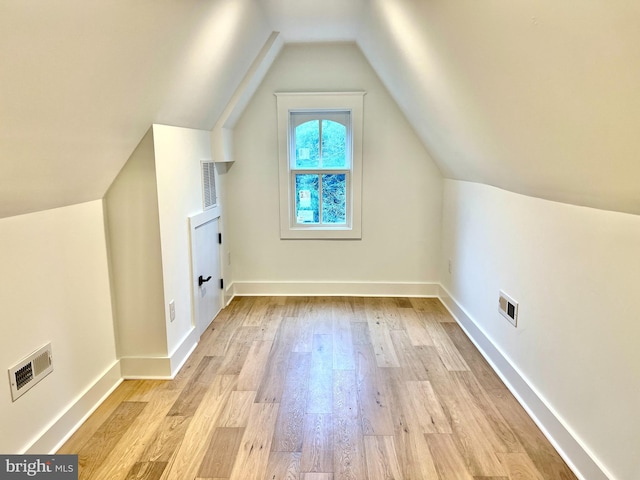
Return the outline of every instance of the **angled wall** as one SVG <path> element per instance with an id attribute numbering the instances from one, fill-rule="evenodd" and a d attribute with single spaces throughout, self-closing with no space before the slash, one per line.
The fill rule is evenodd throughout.
<path id="1" fill-rule="evenodd" d="M 198 340 L 193 321 L 189 216 L 203 211 L 200 161 L 211 161 L 210 131 L 153 124 L 110 188 L 105 197 L 110 265 L 118 351 L 124 377 L 172 377 Z M 175 305 L 175 320 L 171 320 L 169 305 L 172 300 Z"/>
<path id="2" fill-rule="evenodd" d="M 637 321 L 640 304 L 637 289 L 640 284 L 640 217 L 541 200 L 474 183 L 445 180 L 441 280 L 448 292 L 473 323 L 472 330 L 479 329 L 511 366 L 529 385 L 519 392 L 532 401 L 534 416 L 551 412 L 577 443 L 562 438 L 564 428 L 555 428 L 553 422 L 547 422 L 548 431 L 583 477 L 588 480 L 605 478 L 602 472 L 611 480 L 632 480 L 640 477 L 637 447 L 640 443 L 640 418 L 636 412 L 640 401 L 640 355 L 637 342 L 640 337 L 640 327 Z M 499 289 L 519 302 L 518 325 L 515 329 L 497 311 Z M 535 394 L 543 401 L 543 408 L 536 408 Z M 592 456 L 595 464 L 583 455 L 582 449 Z M 452 273 L 447 272 L 450 258 Z"/>
<path id="3" fill-rule="evenodd" d="M 153 129 L 150 129 L 118 175 L 105 196 L 105 206 L 108 235 L 109 255 L 112 279 L 118 354 L 120 358 L 153 357 L 167 357 L 167 340 L 165 324 L 164 299 L 157 184 Z"/>
<path id="4" fill-rule="evenodd" d="M 164 316 L 166 320 L 166 337 L 168 352 L 170 358 L 185 342 L 191 347 L 198 338 L 194 339 L 192 293 L 190 238 L 188 217 L 203 211 L 201 173 L 201 161 L 211 161 L 210 131 L 190 129 L 163 125 L 153 125 L 157 188 L 158 196 L 159 239 L 161 244 L 162 271 L 164 299 Z M 172 299 L 175 303 L 176 319 L 171 323 L 168 304 Z"/>
<path id="5" fill-rule="evenodd" d="M 116 356 L 105 241 L 102 201 L 92 202 L 0 220 L 0 303 L 4 306 L 0 325 L 0 365 L 2 369 L 9 368 L 46 343 L 51 342 L 54 371 L 12 404 L 7 375 L 0 383 L 0 423 L 2 430 L 0 437 L 0 451 L 7 453 L 49 453 L 83 417 L 121 378 Z"/>

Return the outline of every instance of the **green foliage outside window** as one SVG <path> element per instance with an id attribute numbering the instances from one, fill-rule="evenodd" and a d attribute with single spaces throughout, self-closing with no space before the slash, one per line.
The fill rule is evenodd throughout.
<path id="1" fill-rule="evenodd" d="M 312 173 L 295 173 L 296 209 L 295 215 L 297 224 L 327 224 L 342 225 L 346 224 L 346 207 L 347 175 L 343 173 Z M 349 168 L 346 153 L 346 126 L 338 122 L 325 119 L 315 119 L 300 124 L 295 129 L 295 170 L 341 170 Z"/>
<path id="2" fill-rule="evenodd" d="M 346 224 L 346 174 L 296 174 L 296 215 L 297 223 L 320 223 L 320 206 L 319 201 L 320 179 L 322 182 L 322 224 Z"/>
<path id="3" fill-rule="evenodd" d="M 295 129 L 295 143 L 296 153 L 295 168 L 299 169 L 332 168 L 347 168 L 346 153 L 346 127 L 340 123 L 328 120 L 313 120 L 298 125 Z M 320 122 L 322 127 L 322 144 L 320 149 Z"/>

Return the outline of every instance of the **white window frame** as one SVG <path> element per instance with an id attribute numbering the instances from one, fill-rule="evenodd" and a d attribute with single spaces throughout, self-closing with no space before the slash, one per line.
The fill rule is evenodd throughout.
<path id="1" fill-rule="evenodd" d="M 280 211 L 280 238 L 285 239 L 361 239 L 362 167 L 363 145 L 363 106 L 365 92 L 297 92 L 293 93 L 276 93 L 278 126 L 279 176 Z M 347 177 L 347 207 L 346 224 L 338 225 L 298 224 L 295 218 L 295 185 L 291 167 L 292 137 L 290 125 L 290 113 L 295 112 L 332 112 L 330 111 L 350 112 L 350 128 L 347 132 L 347 137 L 351 139 L 350 146 L 350 173 Z M 327 169 L 326 174 L 337 173 Z"/>

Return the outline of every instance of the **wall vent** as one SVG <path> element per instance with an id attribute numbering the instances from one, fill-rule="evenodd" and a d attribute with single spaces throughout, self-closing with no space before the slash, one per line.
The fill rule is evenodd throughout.
<path id="1" fill-rule="evenodd" d="M 203 211 L 213 207 L 217 205 L 215 174 L 215 165 L 213 161 L 201 161 L 202 179 L 203 205 Z"/>
<path id="2" fill-rule="evenodd" d="M 53 371 L 52 355 L 51 344 L 49 343 L 33 353 L 23 360 L 9 369 L 9 376 L 12 396 L 12 400 L 15 401 L 46 376 Z"/>
<path id="3" fill-rule="evenodd" d="M 504 292 L 500 291 L 499 296 L 499 312 L 511 323 L 515 326 L 517 326 L 518 308 L 518 303 L 508 296 Z"/>

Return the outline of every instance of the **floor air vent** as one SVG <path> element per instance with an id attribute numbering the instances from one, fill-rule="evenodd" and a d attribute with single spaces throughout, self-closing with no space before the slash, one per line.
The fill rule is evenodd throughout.
<path id="1" fill-rule="evenodd" d="M 29 390 L 47 375 L 53 371 L 51 344 L 47 344 L 8 370 L 9 371 L 12 399 L 14 401 Z"/>

